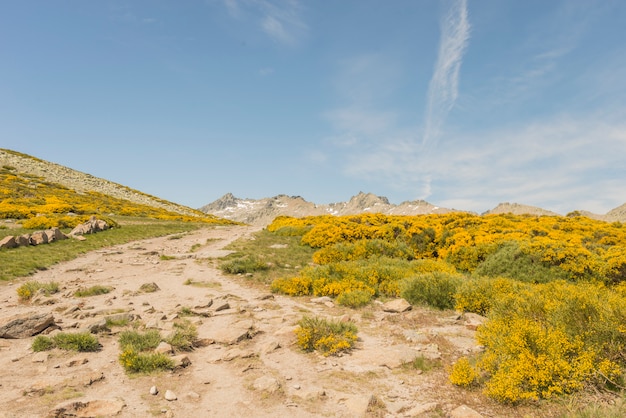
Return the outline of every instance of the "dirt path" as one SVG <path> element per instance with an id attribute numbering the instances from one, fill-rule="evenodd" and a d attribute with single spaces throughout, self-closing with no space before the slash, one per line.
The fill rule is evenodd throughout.
<path id="1" fill-rule="evenodd" d="M 16 291 L 21 282 L 0 286 L 0 323 L 18 313 L 53 312 L 56 323 L 66 332 L 78 331 L 113 314 L 128 313 L 139 317 L 146 326 L 159 329 L 164 336 L 168 334 L 181 309 L 191 308 L 209 315 L 188 317 L 197 325 L 199 337 L 206 345 L 186 354 L 192 364 L 171 372 L 145 376 L 128 376 L 118 362 L 117 328 L 97 334 L 103 349 L 95 353 L 69 353 L 57 349 L 44 353 L 33 353 L 30 347 L 34 338 L 0 340 L 0 417 L 46 416 L 66 405 L 74 416 L 100 416 L 115 415 L 123 417 L 156 416 L 194 417 L 207 416 L 234 417 L 242 416 L 265 417 L 447 416 L 464 403 L 484 416 L 502 416 L 502 409 L 485 401 L 479 394 L 456 389 L 447 383 L 446 372 L 442 366 L 424 372 L 401 364 L 417 357 L 429 358 L 441 364 L 475 349 L 474 334 L 465 320 L 450 312 L 446 314 L 417 309 L 402 313 L 386 313 L 378 302 L 360 311 L 314 302 L 309 298 L 292 298 L 270 294 L 267 290 L 247 285 L 245 279 L 225 276 L 215 266 L 215 258 L 225 255 L 224 246 L 235 239 L 248 236 L 256 229 L 249 227 L 220 227 L 192 232 L 176 239 L 165 237 L 136 242 L 94 252 L 39 273 L 28 280 L 59 282 L 61 293 L 32 304 L 19 304 Z M 304 353 L 295 346 L 293 329 L 303 314 L 355 321 L 359 329 L 359 345 L 349 356 L 329 357 Z M 115 287 L 109 294 L 84 298 L 73 297 L 75 290 L 96 284 Z M 153 293 L 139 292 L 140 285 L 153 282 L 161 289 Z M 167 401 L 164 396 L 168 389 L 177 395 L 177 400 Z M 152 385 L 159 389 L 158 395 L 150 395 Z"/>

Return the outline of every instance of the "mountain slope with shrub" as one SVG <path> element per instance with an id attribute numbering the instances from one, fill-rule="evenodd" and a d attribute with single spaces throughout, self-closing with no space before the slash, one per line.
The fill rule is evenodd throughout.
<path id="1" fill-rule="evenodd" d="M 124 186 L 88 175 L 69 168 L 8 150 L 0 150 L 0 219 L 16 219 L 22 222 L 23 227 L 29 229 L 57 227 L 68 228 L 84 221 L 84 218 L 94 215 L 99 217 L 116 215 L 142 217 L 166 220 L 183 220 L 219 224 L 232 224 L 233 222 L 139 192 Z"/>
<path id="2" fill-rule="evenodd" d="M 10 172 L 14 175 L 27 175 L 39 177 L 50 183 L 58 184 L 79 193 L 96 192 L 115 198 L 131 202 L 137 204 L 150 206 L 172 212 L 190 216 L 203 216 L 203 214 L 191 208 L 161 199 L 113 182 L 54 163 L 21 153 L 5 149 L 0 149 L 0 167 L 5 172 Z"/>

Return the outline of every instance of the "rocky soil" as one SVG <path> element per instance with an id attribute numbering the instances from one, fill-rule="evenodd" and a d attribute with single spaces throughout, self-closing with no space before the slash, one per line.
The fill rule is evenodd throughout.
<path id="1" fill-rule="evenodd" d="M 234 239 L 250 237 L 255 227 L 233 226 L 202 229 L 179 237 L 156 238 L 100 250 L 40 272 L 27 280 L 59 282 L 62 291 L 49 297 L 38 296 L 30 303 L 19 303 L 16 290 L 23 280 L 0 285 L 0 326 L 16 315 L 52 314 L 54 321 L 65 333 L 88 329 L 96 332 L 103 348 L 95 353 L 76 353 L 55 349 L 34 354 L 31 347 L 34 337 L 0 340 L 0 417 L 75 416 L 79 417 L 112 416 L 128 417 L 153 416 L 356 417 L 439 417 L 546 416 L 533 408 L 511 410 L 488 401 L 478 392 L 462 390 L 448 384 L 445 367 L 460 356 L 480 349 L 473 340 L 476 327 L 482 318 L 418 308 L 402 311 L 380 301 L 358 311 L 337 306 L 327 299 L 295 298 L 270 294 L 266 288 L 243 277 L 226 276 L 216 268 L 217 259 L 229 253 L 222 248 Z M 119 363 L 118 334 L 122 328 L 100 326 L 105 318 L 123 314 L 167 335 L 184 306 L 197 314 L 188 318 L 198 327 L 200 346 L 178 358 L 182 366 L 171 372 L 133 376 L 127 375 Z M 360 336 L 355 350 L 340 357 L 324 357 L 315 353 L 303 353 L 295 344 L 294 329 L 303 314 L 356 322 Z M 79 298 L 72 296 L 76 290 L 98 284 L 115 288 L 110 294 Z M 413 359 L 422 357 L 434 361 L 434 369 L 423 371 L 412 366 Z M 143 283 L 155 283 L 160 290 L 150 293 L 139 291 Z"/>

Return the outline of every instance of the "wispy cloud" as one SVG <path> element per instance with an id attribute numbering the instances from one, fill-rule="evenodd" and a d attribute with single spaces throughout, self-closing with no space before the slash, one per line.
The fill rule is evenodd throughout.
<path id="1" fill-rule="evenodd" d="M 244 15 L 251 15 L 258 23 L 260 29 L 268 36 L 275 41 L 283 45 L 294 46 L 298 44 L 301 38 L 305 35 L 308 30 L 308 26 L 301 17 L 302 11 L 302 7 L 298 0 L 223 0 L 224 4 L 232 18 L 243 19 Z"/>
<path id="2" fill-rule="evenodd" d="M 456 102 L 458 94 L 459 76 L 462 58 L 470 37 L 470 24 L 468 19 L 467 0 L 454 0 L 444 17 L 441 24 L 441 37 L 436 65 L 429 85 L 428 98 L 425 122 L 425 127 L 422 142 L 424 146 L 429 146 L 438 139 L 447 115 Z"/>
<path id="3" fill-rule="evenodd" d="M 269 67 L 260 68 L 258 72 L 260 76 L 265 77 L 271 75 L 275 72 L 273 68 Z"/>

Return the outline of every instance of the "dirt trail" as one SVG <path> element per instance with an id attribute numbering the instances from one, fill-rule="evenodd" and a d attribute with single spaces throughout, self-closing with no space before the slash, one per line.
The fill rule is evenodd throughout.
<path id="1" fill-rule="evenodd" d="M 117 327 L 98 335 L 103 350 L 95 353 L 72 353 L 55 349 L 46 353 L 33 353 L 30 347 L 34 338 L 0 340 L 0 417 L 48 416 L 61 405 L 81 402 L 84 407 L 73 412 L 75 416 L 117 415 L 122 417 L 161 416 L 191 417 L 202 416 L 236 417 L 240 416 L 263 417 L 447 416 L 464 403 L 484 416 L 501 416 L 502 409 L 487 402 L 478 394 L 456 389 L 447 383 L 446 372 L 442 366 L 423 372 L 402 364 L 420 356 L 444 363 L 476 349 L 471 326 L 452 312 L 446 314 L 420 309 L 399 313 L 384 312 L 379 302 L 359 311 L 313 302 L 308 298 L 293 298 L 270 294 L 267 289 L 247 285 L 245 278 L 224 276 L 215 266 L 215 258 L 225 256 L 224 246 L 233 240 L 250 235 L 256 228 L 236 226 L 201 229 L 175 239 L 164 237 L 131 243 L 93 252 L 38 273 L 27 280 L 58 281 L 62 289 L 60 293 L 31 304 L 19 304 L 16 291 L 22 280 L 0 287 L 0 322 L 17 313 L 50 312 L 64 332 L 78 331 L 110 315 L 123 312 L 138 316 L 147 325 L 168 335 L 181 309 L 185 307 L 205 312 L 207 316 L 187 317 L 196 324 L 200 338 L 206 345 L 186 354 L 192 364 L 171 372 L 145 376 L 128 376 L 118 362 Z M 351 354 L 337 358 L 304 353 L 296 347 L 293 330 L 303 314 L 354 321 L 358 327 L 360 340 Z M 76 290 L 97 284 L 115 287 L 110 294 L 82 298 L 72 296 Z M 153 293 L 138 292 L 141 284 L 155 282 L 161 290 Z M 167 390 L 174 392 L 178 400 L 169 401 L 163 398 Z M 159 389 L 157 396 L 149 393 L 152 385 Z"/>

